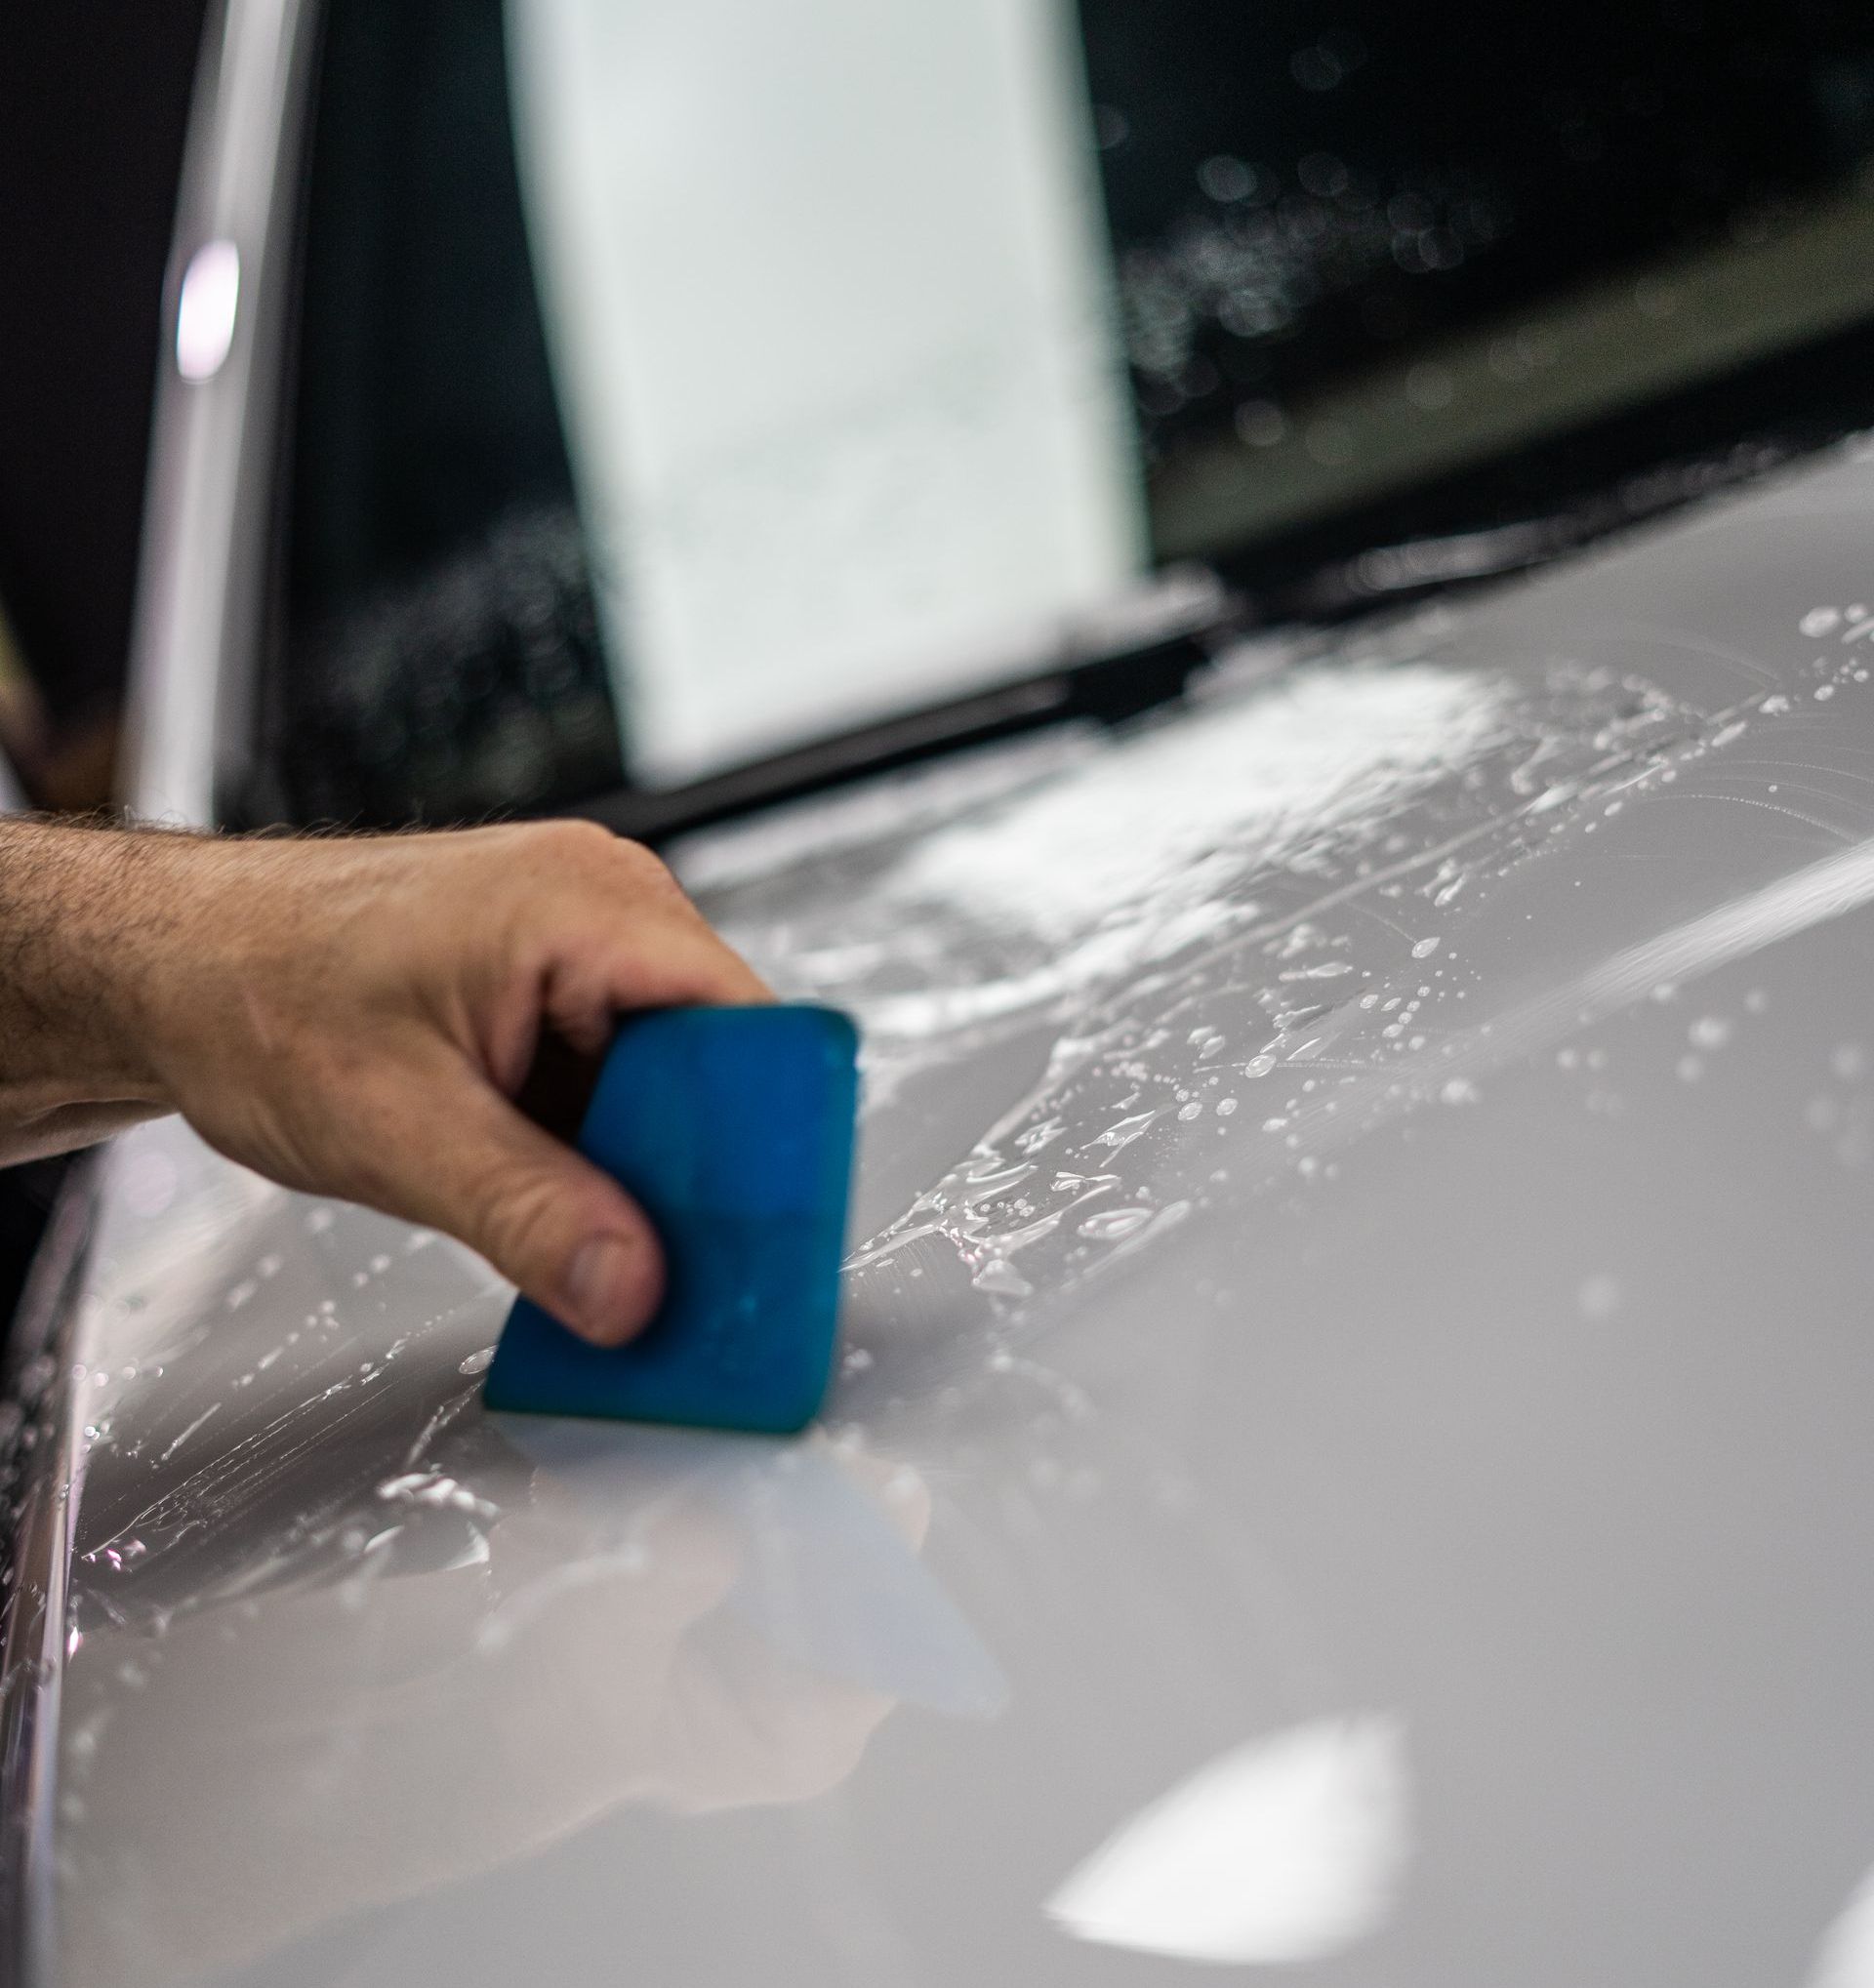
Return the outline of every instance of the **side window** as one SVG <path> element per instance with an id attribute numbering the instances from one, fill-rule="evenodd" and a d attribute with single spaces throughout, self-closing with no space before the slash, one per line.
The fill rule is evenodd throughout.
<path id="1" fill-rule="evenodd" d="M 276 608 L 260 723 L 262 777 L 243 809 L 249 818 L 372 826 L 461 821 L 569 802 L 621 785 L 622 752 L 530 264 L 514 158 L 501 0 L 332 0 L 327 13 L 310 134 L 293 372 L 289 388 Z"/>

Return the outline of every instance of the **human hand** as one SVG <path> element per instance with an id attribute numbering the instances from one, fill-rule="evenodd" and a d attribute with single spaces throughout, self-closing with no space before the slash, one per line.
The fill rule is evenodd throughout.
<path id="1" fill-rule="evenodd" d="M 20 838 L 36 839 L 37 873 L 54 913 L 0 968 L 0 1008 L 23 997 L 33 1012 L 18 1052 L 0 1060 L 0 1105 L 96 1136 L 109 1118 L 178 1109 L 218 1151 L 291 1188 L 349 1198 L 458 1237 L 576 1331 L 603 1345 L 625 1340 L 652 1316 L 664 1287 L 661 1252 L 646 1216 L 615 1183 L 525 1116 L 514 1102 L 543 1044 L 554 1038 L 585 1058 L 601 1054 L 620 1011 L 687 1003 L 747 1003 L 770 998 L 761 981 L 708 926 L 656 857 L 590 823 L 564 821 L 449 832 L 328 839 L 230 838 L 24 828 L 0 837 L 0 910 L 20 894 Z"/>

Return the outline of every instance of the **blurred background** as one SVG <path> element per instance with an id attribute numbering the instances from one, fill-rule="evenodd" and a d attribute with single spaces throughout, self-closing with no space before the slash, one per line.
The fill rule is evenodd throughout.
<path id="1" fill-rule="evenodd" d="M 190 88 L 204 15 L 203 0 L 173 0 L 161 7 L 112 0 L 75 10 L 26 0 L 0 18 L 0 737 L 30 769 L 37 797 L 52 805 L 87 805 L 107 795 L 129 637 L 149 423 L 159 358 L 163 290 Z"/>

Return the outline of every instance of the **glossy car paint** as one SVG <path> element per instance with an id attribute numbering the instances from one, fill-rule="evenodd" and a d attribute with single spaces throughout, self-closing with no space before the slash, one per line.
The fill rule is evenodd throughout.
<path id="1" fill-rule="evenodd" d="M 34 1773 L 52 1898 L 39 1978 L 77 1985 L 1173 1981 L 1202 1962 L 1324 1982 L 1862 1981 L 1873 1963 L 1874 1339 L 1870 1331 L 1874 934 L 1874 454 L 1863 446 L 1495 592 L 1306 652 L 1245 650 L 1188 707 L 1120 737 L 1060 738 L 715 832 L 678 853 L 702 903 L 788 994 L 849 1004 L 867 1026 L 868 1094 L 841 1376 L 822 1427 L 797 1443 L 488 1417 L 475 1389 L 509 1293 L 455 1245 L 371 1215 L 275 1191 L 159 1123 L 100 1156 L 87 1247 L 54 1252 L 40 1296 L 20 1560 L 40 1712 L 8 1761 L 11 1800 Z"/>

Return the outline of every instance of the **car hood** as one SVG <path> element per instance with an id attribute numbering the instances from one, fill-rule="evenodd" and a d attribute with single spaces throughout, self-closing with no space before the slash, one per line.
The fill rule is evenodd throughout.
<path id="1" fill-rule="evenodd" d="M 33 1710 L 12 1763 L 52 1979 L 69 1983 L 397 1983 L 1160 1981 L 1203 1961 L 1332 1982 L 1851 1981 L 1874 1967 L 1874 451 L 1861 445 L 1529 580 L 1345 637 L 1234 652 L 1187 706 L 1119 736 L 1071 734 L 699 837 L 677 861 L 705 907 L 786 994 L 848 1005 L 865 1026 L 868 1090 L 840 1374 L 821 1426 L 797 1443 L 486 1415 L 475 1391 L 510 1292 L 455 1245 L 363 1212 L 275 1191 L 162 1123 L 109 1148 L 39 1294 L 46 1348 L 25 1374 L 12 1690 Z"/>

